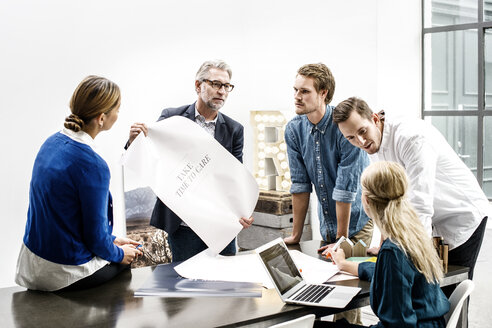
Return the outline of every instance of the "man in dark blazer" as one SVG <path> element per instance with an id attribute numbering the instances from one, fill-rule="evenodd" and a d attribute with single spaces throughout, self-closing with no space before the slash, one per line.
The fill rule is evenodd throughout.
<path id="1" fill-rule="evenodd" d="M 182 116 L 194 121 L 210 134 L 226 149 L 241 162 L 243 154 L 243 126 L 229 117 L 219 112 L 229 94 L 234 87 L 230 82 L 232 72 L 228 64 L 222 61 L 205 61 L 196 74 L 195 87 L 198 97 L 196 103 L 175 108 L 167 108 L 162 111 L 158 121 L 177 115 Z M 150 224 L 168 233 L 168 240 L 173 256 L 173 262 L 186 260 L 207 248 L 206 244 L 172 211 L 163 203 L 157 199 L 151 218 Z M 130 130 L 130 137 L 127 144 L 127 148 L 141 131 L 147 136 L 147 129 L 144 123 L 134 123 Z M 234 255 L 236 252 L 235 239 L 219 254 L 226 255 Z M 245 229 L 252 225 L 253 218 L 239 218 L 239 222 Z"/>

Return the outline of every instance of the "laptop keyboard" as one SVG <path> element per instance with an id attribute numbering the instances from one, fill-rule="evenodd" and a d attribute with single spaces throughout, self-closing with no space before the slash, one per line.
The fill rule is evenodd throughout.
<path id="1" fill-rule="evenodd" d="M 318 303 L 335 288 L 330 286 L 324 285 L 310 285 L 306 288 L 294 298 L 292 298 L 296 301 L 309 302 Z"/>

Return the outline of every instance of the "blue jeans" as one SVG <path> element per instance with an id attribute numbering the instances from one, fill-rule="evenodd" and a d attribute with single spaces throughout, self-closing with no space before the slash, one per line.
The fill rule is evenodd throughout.
<path id="1" fill-rule="evenodd" d="M 185 226 L 181 226 L 173 233 L 168 235 L 168 242 L 170 246 L 172 254 L 172 262 L 184 261 L 190 258 L 208 248 L 208 247 L 191 228 Z M 219 253 L 222 255 L 235 255 L 236 251 L 235 238 Z"/>

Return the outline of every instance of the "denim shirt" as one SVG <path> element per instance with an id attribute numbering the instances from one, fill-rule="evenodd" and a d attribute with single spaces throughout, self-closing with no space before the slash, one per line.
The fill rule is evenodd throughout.
<path id="1" fill-rule="evenodd" d="M 290 192 L 294 194 L 298 193 L 311 192 L 313 184 L 319 201 L 318 212 L 320 223 L 320 231 L 323 238 L 327 241 L 335 241 L 337 229 L 336 201 L 348 203 L 352 203 L 349 228 L 349 238 L 353 236 L 362 229 L 369 219 L 362 208 L 361 197 L 360 176 L 365 167 L 369 164 L 369 158 L 364 151 L 351 145 L 344 137 L 332 119 L 333 107 L 328 105 L 324 117 L 317 125 L 312 124 L 305 115 L 297 116 L 287 124 L 285 134 L 292 184 Z"/>

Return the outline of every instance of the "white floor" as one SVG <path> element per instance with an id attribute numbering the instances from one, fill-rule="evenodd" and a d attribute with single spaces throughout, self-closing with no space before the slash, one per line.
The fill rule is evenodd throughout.
<path id="1" fill-rule="evenodd" d="M 492 283 L 492 261 L 491 257 L 492 253 L 492 225 L 489 217 L 488 228 L 486 230 L 483 242 L 476 266 L 474 275 L 475 289 L 472 294 L 470 299 L 469 314 L 469 327 L 473 328 L 492 327 Z"/>

